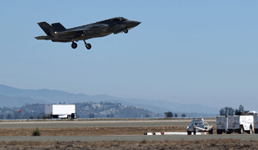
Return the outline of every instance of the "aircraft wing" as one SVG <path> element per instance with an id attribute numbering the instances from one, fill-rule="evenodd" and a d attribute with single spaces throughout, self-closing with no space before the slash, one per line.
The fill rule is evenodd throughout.
<path id="1" fill-rule="evenodd" d="M 64 37 L 62 36 L 69 37 L 75 37 L 83 35 L 83 34 L 86 32 L 82 30 L 74 31 L 73 30 L 69 31 L 57 32 L 53 33 L 53 36 L 58 37 Z"/>
<path id="2" fill-rule="evenodd" d="M 73 31 L 86 30 L 97 30 L 108 29 L 109 25 L 105 24 L 91 24 L 81 27 L 75 28 L 69 29 Z"/>
<path id="3" fill-rule="evenodd" d="M 74 28 L 70 29 L 60 32 L 56 32 L 52 35 L 59 37 L 57 36 L 63 36 L 74 37 L 83 36 L 89 34 L 96 33 L 100 32 L 105 31 L 109 28 L 109 26 L 105 24 L 91 24 L 93 25 L 89 25 L 81 27 Z"/>

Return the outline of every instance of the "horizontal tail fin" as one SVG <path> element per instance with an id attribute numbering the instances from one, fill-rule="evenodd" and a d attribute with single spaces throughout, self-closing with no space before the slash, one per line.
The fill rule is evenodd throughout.
<path id="1" fill-rule="evenodd" d="M 36 40 L 51 40 L 51 36 L 38 36 L 34 38 L 38 39 Z"/>
<path id="2" fill-rule="evenodd" d="M 60 31 L 65 31 L 67 29 L 60 23 L 53 23 L 52 25 L 55 29 L 55 30 L 59 32 Z"/>
<path id="3" fill-rule="evenodd" d="M 55 28 L 50 25 L 46 22 L 42 22 L 38 23 L 38 24 L 47 35 L 50 35 L 55 32 Z"/>

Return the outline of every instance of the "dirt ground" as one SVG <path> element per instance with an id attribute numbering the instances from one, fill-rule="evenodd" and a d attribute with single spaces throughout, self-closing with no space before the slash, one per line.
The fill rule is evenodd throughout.
<path id="1" fill-rule="evenodd" d="M 186 132 L 186 128 L 185 127 L 177 126 L 165 126 L 163 127 L 88 127 L 62 128 L 39 128 L 40 132 L 41 132 L 41 136 L 81 136 L 100 135 L 144 135 L 145 132 Z M 32 132 L 36 129 L 34 128 L 12 128 L 10 129 L 0 129 L 0 136 L 32 136 Z M 216 131 L 214 129 L 214 135 Z"/>
<path id="2" fill-rule="evenodd" d="M 79 141 L 63 142 L 32 142 L 16 141 L 0 142 L 0 149 L 13 149 L 40 150 L 71 149 L 97 149 L 101 150 L 108 149 L 157 149 L 161 150 L 172 149 L 181 149 L 204 150 L 208 149 L 215 150 L 219 149 L 223 150 L 234 149 L 258 149 L 258 142 L 256 141 L 235 140 L 231 139 L 220 139 L 214 140 L 206 140 L 184 141 L 185 140 L 177 141 L 144 141 L 146 140 L 138 141 L 116 141 L 84 142 Z"/>

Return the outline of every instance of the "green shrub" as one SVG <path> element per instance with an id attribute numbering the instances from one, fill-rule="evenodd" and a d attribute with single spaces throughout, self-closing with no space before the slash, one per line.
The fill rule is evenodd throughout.
<path id="1" fill-rule="evenodd" d="M 34 130 L 32 135 L 35 136 L 41 136 L 41 133 L 39 129 L 37 128 Z"/>

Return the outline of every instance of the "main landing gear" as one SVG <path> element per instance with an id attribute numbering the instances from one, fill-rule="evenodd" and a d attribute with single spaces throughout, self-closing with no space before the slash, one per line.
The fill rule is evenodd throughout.
<path id="1" fill-rule="evenodd" d="M 125 31 L 124 29 L 124 33 L 128 33 L 128 32 L 127 28 Z"/>
<path id="2" fill-rule="evenodd" d="M 86 43 L 85 39 L 84 41 L 85 46 L 89 51 L 91 48 L 91 44 L 90 43 Z"/>
<path id="3" fill-rule="evenodd" d="M 74 42 L 73 41 L 71 46 L 73 49 L 77 48 L 77 44 Z"/>
<path id="4" fill-rule="evenodd" d="M 85 39 L 84 41 L 85 46 L 89 51 L 91 48 L 91 44 L 90 43 L 86 43 Z M 73 41 L 71 45 L 72 48 L 75 49 L 77 48 L 77 43 L 76 43 Z"/>

